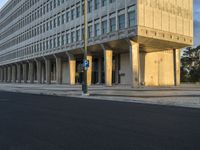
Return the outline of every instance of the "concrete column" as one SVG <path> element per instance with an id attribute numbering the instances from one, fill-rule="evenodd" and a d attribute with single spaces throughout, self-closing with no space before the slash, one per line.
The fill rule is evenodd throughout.
<path id="1" fill-rule="evenodd" d="M 116 54 L 115 57 L 115 83 L 118 84 L 119 82 L 119 54 Z"/>
<path id="2" fill-rule="evenodd" d="M 103 57 L 99 56 L 98 61 L 98 84 L 101 84 L 102 82 L 102 58 Z"/>
<path id="3" fill-rule="evenodd" d="M 38 60 L 36 62 L 37 74 L 37 78 L 38 84 L 41 84 L 42 82 L 42 62 Z"/>
<path id="4" fill-rule="evenodd" d="M 56 69 L 56 63 L 56 62 L 52 64 L 54 65 L 50 65 L 53 67 L 51 71 L 52 71 L 51 74 L 51 80 L 58 82 L 57 81 L 56 74 L 57 76 Z"/>
<path id="5" fill-rule="evenodd" d="M 34 83 L 34 66 L 33 62 L 29 62 L 29 79 L 30 83 Z"/>
<path id="6" fill-rule="evenodd" d="M 18 83 L 21 83 L 21 64 L 17 64 L 17 79 Z"/>
<path id="7" fill-rule="evenodd" d="M 47 84 L 51 84 L 51 63 L 49 59 L 45 59 L 45 63 L 46 75 L 46 82 Z"/>
<path id="8" fill-rule="evenodd" d="M 174 85 L 176 86 L 180 85 L 180 50 L 178 49 L 173 49 L 174 63 Z"/>
<path id="9" fill-rule="evenodd" d="M 90 86 L 92 82 L 92 65 L 93 67 L 92 62 L 92 55 L 88 55 L 87 58 L 87 59 L 89 62 L 89 67 L 87 71 L 87 85 Z"/>
<path id="10" fill-rule="evenodd" d="M 0 71 L 0 79 L 2 83 L 3 81 L 3 68 L 1 66 Z"/>
<path id="11" fill-rule="evenodd" d="M 106 50 L 108 49 L 104 50 L 104 62 L 105 76 L 105 82 L 106 86 L 112 86 L 112 65 L 113 55 L 113 51 L 111 50 Z"/>
<path id="12" fill-rule="evenodd" d="M 129 42 L 130 58 L 130 63 L 132 75 L 132 87 L 138 87 L 139 85 L 139 44 L 135 42 L 130 40 Z"/>
<path id="13" fill-rule="evenodd" d="M 27 64 L 25 62 L 23 65 L 22 63 L 23 73 L 23 77 L 24 83 L 27 83 L 27 78 L 28 80 L 27 73 Z"/>
<path id="14" fill-rule="evenodd" d="M 15 83 L 16 83 L 16 66 L 14 65 L 12 65 L 12 82 Z"/>
<path id="15" fill-rule="evenodd" d="M 69 77 L 70 76 L 69 80 L 69 84 L 71 85 L 75 85 L 75 81 L 76 71 L 76 60 L 74 56 L 70 54 L 68 54 L 69 64 L 69 75 L 70 73 Z"/>
<path id="16" fill-rule="evenodd" d="M 8 66 L 8 80 L 9 84 L 11 81 L 11 68 L 12 67 Z"/>
<path id="17" fill-rule="evenodd" d="M 61 58 L 57 57 L 56 58 L 56 80 L 57 84 L 62 84 L 62 62 Z"/>
<path id="18" fill-rule="evenodd" d="M 42 75 L 42 82 L 44 85 L 45 81 L 45 76 L 46 78 L 45 71 L 45 63 L 42 63 L 42 73 L 41 71 Z"/>
<path id="19" fill-rule="evenodd" d="M 5 65 L 4 70 L 4 82 L 7 82 L 7 67 Z"/>

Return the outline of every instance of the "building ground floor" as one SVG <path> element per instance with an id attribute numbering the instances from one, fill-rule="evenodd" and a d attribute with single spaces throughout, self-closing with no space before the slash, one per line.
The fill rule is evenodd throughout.
<path id="1" fill-rule="evenodd" d="M 122 45 L 118 46 L 113 43 L 117 48 L 112 48 L 112 43 L 111 46 L 107 45 L 100 45 L 96 46 L 88 47 L 88 54 L 87 58 L 90 64 L 87 73 L 87 85 L 96 84 L 104 84 L 107 86 L 111 86 L 114 84 L 128 84 L 133 87 L 144 86 L 171 86 L 180 84 L 180 49 L 159 49 L 148 51 L 144 50 L 140 44 L 132 41 L 128 41 L 125 47 L 122 43 Z M 80 50 L 76 50 L 58 53 L 53 53 L 49 55 L 45 56 L 32 58 L 1 66 L 0 67 L 0 81 L 8 83 L 28 83 L 49 84 L 53 83 L 62 84 L 68 84 L 73 85 L 82 83 L 83 75 L 82 69 L 83 54 L 83 50 L 79 49 Z M 125 48 L 120 48 L 122 46 Z"/>

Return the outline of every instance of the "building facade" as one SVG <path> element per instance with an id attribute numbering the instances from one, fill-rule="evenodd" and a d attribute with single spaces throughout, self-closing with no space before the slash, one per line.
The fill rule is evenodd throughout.
<path id="1" fill-rule="evenodd" d="M 88 0 L 88 54 L 87 58 L 90 62 L 90 66 L 87 72 L 88 85 L 95 84 L 104 84 L 108 86 L 115 84 L 128 84 L 136 87 L 141 85 L 148 86 L 159 86 L 180 85 L 180 49 L 193 44 L 193 0 Z M 81 66 L 83 59 L 83 48 L 84 18 L 83 14 L 84 10 L 84 0 L 9 0 L 5 6 L 0 11 L 0 82 L 27 83 L 44 83 L 48 84 L 53 83 L 74 85 L 82 82 L 82 75 Z"/>

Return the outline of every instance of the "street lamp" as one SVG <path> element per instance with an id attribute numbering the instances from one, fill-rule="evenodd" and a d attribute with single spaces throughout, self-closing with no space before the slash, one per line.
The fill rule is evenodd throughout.
<path id="1" fill-rule="evenodd" d="M 87 78 L 87 72 L 88 66 L 86 65 L 90 65 L 88 63 L 87 56 L 87 52 L 88 36 L 88 28 L 87 13 L 87 0 L 84 0 L 84 52 L 83 67 L 83 76 L 82 89 L 83 95 L 88 95 L 88 91 Z"/>

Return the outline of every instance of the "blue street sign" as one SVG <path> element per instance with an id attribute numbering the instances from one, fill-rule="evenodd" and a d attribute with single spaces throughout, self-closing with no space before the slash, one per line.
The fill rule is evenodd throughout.
<path id="1" fill-rule="evenodd" d="M 89 68 L 89 60 L 84 60 L 83 63 L 84 68 L 87 69 Z"/>

